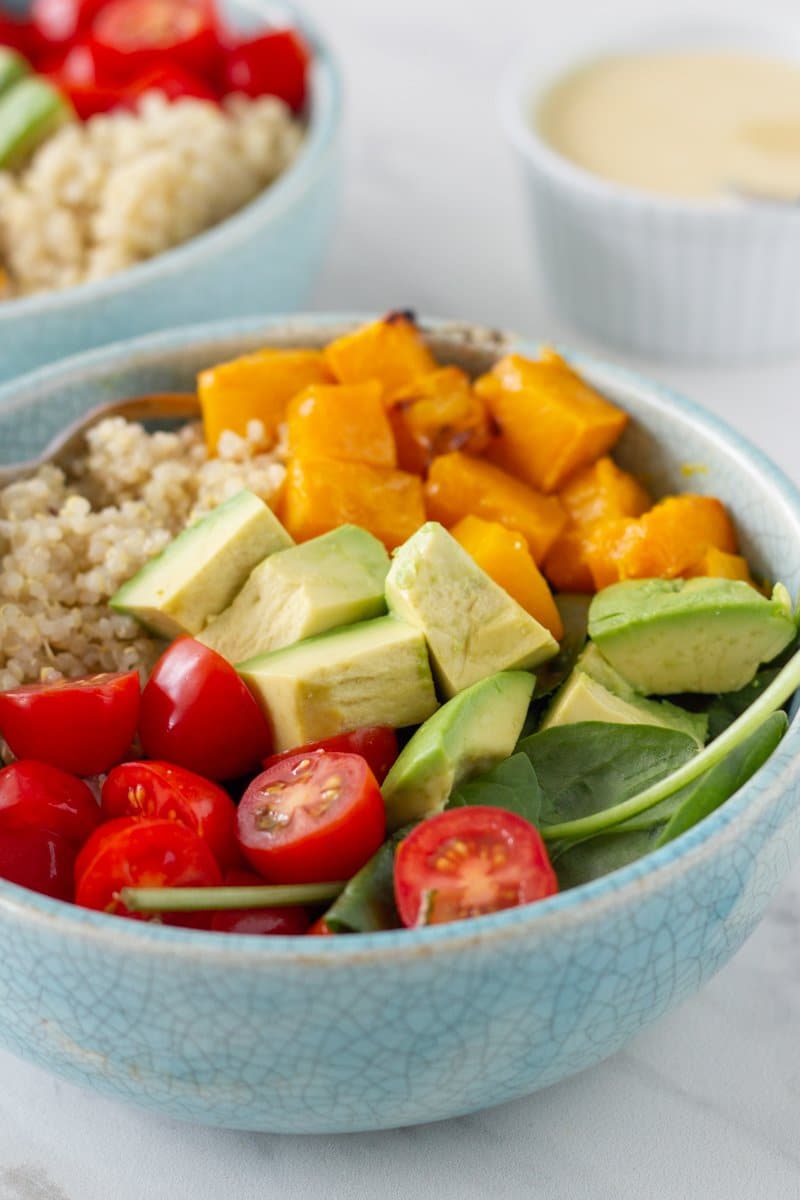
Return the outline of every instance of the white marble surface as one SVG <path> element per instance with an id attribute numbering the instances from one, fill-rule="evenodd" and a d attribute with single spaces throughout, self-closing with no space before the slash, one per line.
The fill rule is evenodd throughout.
<path id="1" fill-rule="evenodd" d="M 0 1054 L 0 1200 L 142 1200 L 146 1197 L 199 1200 L 405 1198 L 540 1197 L 555 1200 L 728 1200 L 798 1200 L 800 1182 L 800 868 L 796 871 L 762 925 L 738 956 L 702 993 L 611 1061 L 542 1094 L 469 1118 L 418 1129 L 343 1138 L 283 1138 L 201 1130 L 165 1121 L 96 1098 Z M 524 39 L 546 49 L 573 29 L 665 17 L 677 5 L 654 0 L 497 0 L 479 7 L 467 0 L 308 0 L 307 5 L 336 44 L 348 78 L 348 178 L 341 224 L 313 306 L 322 309 L 380 309 L 409 305 L 429 314 L 471 318 L 541 336 L 587 344 L 555 321 L 537 279 L 510 157 L 498 137 L 492 104 L 494 80 L 510 52 Z M 800 361 L 737 371 L 679 370 L 664 364 L 636 364 L 724 414 L 794 475 L 800 475 Z M 743 0 L 714 0 L 704 10 L 745 16 L 756 6 Z M 791 13 L 794 3 L 758 5 L 760 16 Z"/>

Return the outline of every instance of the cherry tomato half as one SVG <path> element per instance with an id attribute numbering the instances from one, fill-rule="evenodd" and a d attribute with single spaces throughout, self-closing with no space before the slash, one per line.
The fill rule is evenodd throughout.
<path id="1" fill-rule="evenodd" d="M 514 813 L 487 806 L 466 806 L 441 813 L 423 821 L 400 843 L 395 856 L 395 896 L 399 913 L 404 924 L 409 927 L 443 923 L 494 912 L 541 899 L 558 891 L 557 881 L 542 838 L 533 825 Z"/>
<path id="2" fill-rule="evenodd" d="M 220 51 L 214 8 L 210 0 L 110 0 L 100 10 L 92 23 L 92 36 L 104 68 L 120 82 L 159 68 L 178 67 L 195 73 L 204 78 L 211 78 L 217 67 Z"/>
<path id="3" fill-rule="evenodd" d="M 243 93 L 251 97 L 270 95 L 280 97 L 295 113 L 304 107 L 307 89 L 307 71 L 310 55 L 308 48 L 295 31 L 286 29 L 270 32 L 236 44 L 227 51 L 223 66 L 223 80 L 226 91 Z"/>
<path id="4" fill-rule="evenodd" d="M 106 818 L 131 817 L 157 818 L 175 821 L 189 828 L 206 842 L 220 866 L 224 869 L 239 860 L 235 834 L 236 809 L 230 797 L 221 787 L 186 769 L 162 761 L 133 761 L 118 766 L 111 771 L 102 786 L 101 807 Z"/>
<path id="5" fill-rule="evenodd" d="M 33 0 L 31 7 L 32 22 L 43 47 L 63 47 L 89 28 L 94 18 L 109 0 Z"/>
<path id="6" fill-rule="evenodd" d="M 159 91 L 171 101 L 187 97 L 213 102 L 217 102 L 217 95 L 203 79 L 179 67 L 169 66 L 156 69 L 134 79 L 127 84 L 124 91 L 124 102 L 128 107 L 135 106 L 140 98 L 149 92 Z"/>
<path id="7" fill-rule="evenodd" d="M 240 848 L 249 862 L 265 879 L 277 883 L 319 882 L 350 878 L 371 856 L 385 839 L 385 812 L 377 781 L 362 757 L 348 754 L 318 753 L 291 755 L 256 777 L 247 789 L 237 811 L 237 831 Z"/>
<path id="8" fill-rule="evenodd" d="M 211 927 L 212 931 L 250 935 L 303 935 L 309 927 L 309 915 L 301 905 L 258 909 L 226 910 L 213 913 Z M 230 870 L 225 875 L 224 884 L 231 886 L 261 886 L 264 882 L 261 877 L 250 872 L 241 870 Z"/>
<path id="9" fill-rule="evenodd" d="M 55 832 L 31 827 L 0 830 L 0 877 L 39 893 L 67 901 L 72 901 L 74 889 L 73 878 L 76 850 L 74 843 Z"/>
<path id="10" fill-rule="evenodd" d="M 0 770 L 0 830 L 31 828 L 53 832 L 80 847 L 100 823 L 101 816 L 99 807 L 89 787 L 81 780 L 54 767 L 32 760 L 19 760 Z"/>
<path id="11" fill-rule="evenodd" d="M 221 884 L 221 872 L 207 844 L 192 830 L 174 821 L 157 819 L 118 818 L 100 826 L 92 835 L 78 856 L 75 866 L 76 891 L 75 902 L 82 907 L 133 917 L 141 917 L 128 911 L 119 898 L 120 889 L 130 886 L 152 887 L 217 886 Z"/>
<path id="12" fill-rule="evenodd" d="M 327 924 L 323 917 L 319 917 L 307 930 L 307 936 L 334 936 L 334 932 Z"/>
<path id="13" fill-rule="evenodd" d="M 233 779 L 255 769 L 272 747 L 271 730 L 257 703 L 232 666 L 214 651 L 188 636 L 176 640 L 158 661 L 142 694 L 139 730 L 142 744 L 148 757 L 174 762 L 213 780 Z"/>
<path id="14" fill-rule="evenodd" d="M 359 755 L 364 758 L 378 781 L 381 784 L 398 755 L 398 745 L 395 730 L 388 725 L 362 728 L 317 742 L 307 744 L 285 752 L 267 757 L 262 764 L 266 769 L 288 758 L 300 754 L 306 755 L 318 751 L 336 752 Z"/>
<path id="15" fill-rule="evenodd" d="M 103 773 L 127 756 L 136 729 L 140 696 L 138 672 L 108 673 L 85 678 L 22 686 L 0 694 L 0 731 L 17 758 L 35 759 L 76 775 L 85 776 Z"/>

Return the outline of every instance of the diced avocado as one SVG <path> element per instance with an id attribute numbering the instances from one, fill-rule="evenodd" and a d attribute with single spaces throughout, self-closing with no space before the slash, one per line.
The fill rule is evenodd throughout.
<path id="1" fill-rule="evenodd" d="M 530 668 L 558 653 L 558 644 L 551 634 L 490 578 L 439 523 L 428 522 L 396 550 L 386 583 L 386 597 L 390 612 L 421 629 L 427 640 L 437 681 L 444 696 L 451 697 L 481 679 L 507 669 Z"/>
<path id="2" fill-rule="evenodd" d="M 541 725 L 541 729 L 562 725 L 591 721 L 622 724 L 653 725 L 673 729 L 691 736 L 700 747 L 704 744 L 708 718 L 701 714 L 691 714 L 667 702 L 648 700 L 632 692 L 627 700 L 614 693 L 583 671 L 576 668 L 559 692 Z"/>
<path id="3" fill-rule="evenodd" d="M 277 752 L 369 725 L 407 726 L 422 723 L 438 708 L 424 637 L 420 632 L 404 622 L 386 616 L 328 632 L 240 664 L 237 669 L 272 721 Z"/>
<path id="4" fill-rule="evenodd" d="M 70 104 L 58 89 L 42 77 L 31 76 L 22 79 L 5 91 L 0 98 L 0 169 L 13 169 L 26 160 L 39 145 L 74 115 Z"/>
<path id="5" fill-rule="evenodd" d="M 589 643 L 578 658 L 572 674 L 560 691 L 544 720 L 542 727 L 588 720 L 615 721 L 630 723 L 656 724 L 685 733 L 697 741 L 699 746 L 704 745 L 708 734 L 708 716 L 704 713 L 693 713 L 667 701 L 648 700 L 638 694 L 631 684 L 604 658 L 595 644 Z M 574 715 L 582 711 L 581 697 L 588 702 L 592 696 L 602 703 L 604 698 L 593 688 L 576 689 L 571 699 L 567 695 L 567 688 L 572 682 L 578 683 L 579 674 L 586 677 L 627 707 L 612 705 L 607 708 L 608 715 Z M 619 716 L 609 715 L 612 708 Z"/>
<path id="6" fill-rule="evenodd" d="M 29 64 L 21 55 L 9 48 L 0 46 L 0 94 L 2 94 L 27 75 L 30 71 Z"/>
<path id="7" fill-rule="evenodd" d="M 492 675 L 467 688 L 445 704 L 417 730 L 401 752 L 381 787 L 387 814 L 387 828 L 391 830 L 442 810 L 454 788 L 464 781 L 485 771 L 512 753 L 521 732 L 533 690 L 534 678 L 529 672 L 509 671 Z"/>
<path id="8" fill-rule="evenodd" d="M 119 589 L 109 603 L 114 610 L 131 615 L 154 634 L 166 638 L 199 633 L 208 619 L 214 617 L 230 605 L 255 565 L 271 554 L 292 545 L 292 539 L 265 503 L 251 491 L 243 490 L 227 500 L 180 534 L 160 553 Z"/>
<path id="9" fill-rule="evenodd" d="M 637 691 L 648 695 L 686 692 L 723 693 L 739 690 L 751 681 L 761 663 L 772 660 L 797 634 L 789 596 L 782 584 L 777 584 L 770 599 L 760 594 L 746 582 L 700 577 L 687 580 L 652 579 L 620 582 L 601 591 L 592 600 L 589 615 L 589 633 L 604 657 Z"/>
<path id="10" fill-rule="evenodd" d="M 205 628 L 198 639 L 234 663 L 281 648 L 338 626 L 349 625 L 381 615 L 386 611 L 384 588 L 390 559 L 382 543 L 365 530 L 353 525 L 344 525 L 324 535 L 272 555 L 254 569 L 231 605 Z"/>

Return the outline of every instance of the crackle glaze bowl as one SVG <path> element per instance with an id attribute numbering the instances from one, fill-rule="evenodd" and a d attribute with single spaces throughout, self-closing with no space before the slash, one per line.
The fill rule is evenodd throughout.
<path id="1" fill-rule="evenodd" d="M 224 936 L 134 922 L 75 908 L 0 882 L 0 1038 L 12 1051 L 79 1084 L 174 1117 L 232 1128 L 305 1133 L 378 1129 L 452 1117 L 530 1093 L 602 1060 L 696 990 L 735 953 L 760 919 L 800 844 L 800 726 L 796 718 L 773 756 L 737 795 L 695 828 L 643 860 L 587 885 L 529 906 L 439 927 L 327 939 Z M 795 594 L 800 586 L 800 495 L 775 467 L 734 432 L 686 400 L 616 367 L 577 354 L 572 358 L 589 379 L 633 414 L 619 456 L 658 492 L 687 489 L 682 464 L 705 464 L 690 487 L 720 496 L 734 512 L 745 550 L 758 571 L 781 578 Z M 241 321 L 157 335 L 76 357 L 0 389 L 0 461 L 13 461 L 40 449 L 59 426 L 97 403 L 138 392 L 189 388 L 198 369 L 262 345 L 320 344 L 352 321 L 318 318 Z M 536 346 L 488 332 L 427 323 L 431 345 L 443 359 L 480 369 L 509 344 L 531 353 Z"/>
<path id="2" fill-rule="evenodd" d="M 305 16 L 285 0 L 220 0 L 219 7 L 232 27 L 244 33 L 259 31 L 269 25 L 291 25 L 301 31 L 313 50 L 308 124 L 304 141 L 293 163 L 260 195 L 234 215 L 204 233 L 171 250 L 103 280 L 0 303 L 0 383 L 57 359 L 120 339 L 219 317 L 298 310 L 307 302 L 332 232 L 337 204 L 340 163 L 341 83 L 338 69 L 323 40 Z M 3 0 L 5 8 L 25 12 L 30 0 Z"/>

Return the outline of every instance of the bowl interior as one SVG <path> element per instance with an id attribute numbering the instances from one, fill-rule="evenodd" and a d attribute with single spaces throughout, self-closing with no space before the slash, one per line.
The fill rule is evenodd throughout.
<path id="1" fill-rule="evenodd" d="M 800 494 L 778 468 L 722 422 L 681 397 L 622 368 L 562 349 L 586 378 L 630 413 L 632 420 L 616 452 L 619 461 L 640 476 L 656 495 L 689 491 L 719 496 L 734 514 L 743 549 L 758 574 L 783 581 L 794 596 L 800 591 Z M 14 384 L 0 388 L 0 462 L 11 462 L 40 451 L 55 432 L 82 412 L 107 401 L 150 391 L 192 389 L 199 369 L 260 347 L 318 346 L 365 318 L 318 317 L 257 319 L 170 332 L 98 350 L 43 369 Z M 469 938 L 472 927 L 514 929 L 520 922 L 535 921 L 542 928 L 552 920 L 569 917 L 585 895 L 593 901 L 611 897 L 648 874 L 649 864 L 643 860 L 599 880 L 536 905 L 448 926 L 394 934 L 364 935 L 357 947 L 338 944 L 349 939 L 331 939 L 332 945 L 307 948 L 309 954 L 372 952 L 376 942 L 388 949 L 425 942 Z M 0 901 L 70 926 L 123 937 L 171 946 L 214 943 L 214 936 L 125 922 L 75 909 L 0 882 Z M 509 348 L 535 355 L 540 347 L 490 331 L 439 322 L 424 322 L 428 342 L 439 359 L 478 373 Z M 688 833 L 647 858 L 670 870 L 687 850 L 707 851 L 716 831 L 730 825 L 762 791 L 757 775 L 737 796 Z M 800 748 L 800 731 L 796 719 L 780 750 L 780 769 L 792 770 Z M 280 954 L 305 939 L 273 938 L 260 952 Z M 256 953 L 246 937 L 225 939 L 231 952 Z M 767 764 L 759 775 L 780 770 Z M 215 951 L 227 953 L 216 938 Z"/>

